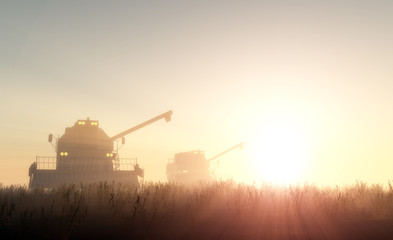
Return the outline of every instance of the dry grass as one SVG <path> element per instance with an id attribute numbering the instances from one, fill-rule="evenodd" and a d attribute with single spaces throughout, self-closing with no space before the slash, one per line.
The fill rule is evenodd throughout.
<path id="1" fill-rule="evenodd" d="M 145 183 L 138 187 L 111 183 L 102 183 L 84 186 L 66 186 L 51 190 L 29 190 L 24 187 L 11 186 L 0 189 L 0 231 L 3 238 L 35 238 L 60 239 L 94 237 L 98 238 L 175 239 L 373 239 L 380 238 L 393 239 L 393 188 L 390 182 L 387 188 L 377 185 L 368 185 L 359 181 L 352 186 L 325 188 L 321 188 L 311 185 L 277 187 L 267 184 L 260 186 L 243 185 L 232 182 L 212 182 L 190 186 L 162 183 Z"/>

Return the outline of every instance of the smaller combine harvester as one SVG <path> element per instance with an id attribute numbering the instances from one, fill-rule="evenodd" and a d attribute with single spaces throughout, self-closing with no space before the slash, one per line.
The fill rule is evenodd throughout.
<path id="1" fill-rule="evenodd" d="M 125 145 L 125 140 L 124 136 L 146 126 L 163 118 L 168 122 L 171 120 L 172 111 L 168 111 L 149 120 L 133 127 L 110 138 L 99 126 L 99 122 L 95 120 L 79 120 L 71 127 L 66 128 L 64 134 L 60 138 L 56 138 L 50 133 L 48 141 L 55 147 L 56 157 L 49 157 L 37 156 L 36 161 L 32 163 L 29 169 L 29 188 L 51 188 L 66 184 L 95 183 L 103 181 L 112 182 L 111 181 L 129 184 L 139 184 L 139 177 L 144 177 L 144 170 L 138 166 L 137 158 L 120 158 L 118 154 L 118 143 L 121 138 L 121 143 Z M 114 147 L 114 142 L 116 142 L 116 150 Z M 52 143 L 55 138 L 55 144 Z"/>
<path id="2" fill-rule="evenodd" d="M 239 144 L 235 145 L 228 149 L 206 160 L 205 152 L 200 150 L 194 151 L 183 152 L 175 154 L 175 158 L 170 160 L 167 166 L 166 172 L 168 181 L 172 182 L 183 183 L 187 184 L 190 183 L 194 183 L 200 181 L 207 181 L 215 179 L 211 172 L 210 165 L 211 162 L 221 156 L 237 148 L 243 149 L 244 142 Z"/>

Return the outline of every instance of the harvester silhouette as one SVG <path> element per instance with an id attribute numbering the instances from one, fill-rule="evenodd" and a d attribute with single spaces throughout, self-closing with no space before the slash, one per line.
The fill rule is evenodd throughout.
<path id="1" fill-rule="evenodd" d="M 56 157 L 49 157 L 37 156 L 36 161 L 32 163 L 29 169 L 29 188 L 49 188 L 56 187 L 63 184 L 70 184 L 91 183 L 103 181 L 137 184 L 140 183 L 138 177 L 144 177 L 144 170 L 138 166 L 137 158 L 120 158 L 118 154 L 118 142 L 120 138 L 123 145 L 126 142 L 124 136 L 146 126 L 163 118 L 168 122 L 171 120 L 172 111 L 168 111 L 149 120 L 133 127 L 110 138 L 99 126 L 99 122 L 95 120 L 79 120 L 71 127 L 66 128 L 64 135 L 57 139 L 51 133 L 48 139 L 56 149 Z M 116 141 L 116 149 L 114 149 L 114 141 Z M 55 138 L 55 144 L 52 143 Z"/>
<path id="2" fill-rule="evenodd" d="M 170 160 L 167 166 L 166 172 L 168 181 L 172 182 L 185 183 L 194 183 L 200 181 L 207 181 L 215 179 L 210 172 L 210 163 L 214 160 L 223 155 L 237 148 L 243 149 L 244 143 L 240 143 L 206 160 L 205 152 L 200 150 L 194 151 L 183 152 L 175 154 L 175 158 Z"/>

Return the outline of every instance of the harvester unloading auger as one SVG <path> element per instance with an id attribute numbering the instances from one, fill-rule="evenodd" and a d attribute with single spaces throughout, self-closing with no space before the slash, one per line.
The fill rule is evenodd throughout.
<path id="1" fill-rule="evenodd" d="M 118 148 L 114 149 L 114 142 L 121 138 L 124 145 L 125 141 L 124 136 L 131 133 L 152 123 L 164 118 L 167 122 L 171 120 L 172 111 L 168 111 L 151 119 L 114 136 L 110 138 L 99 126 L 98 121 L 89 119 L 76 121 L 73 127 L 66 128 L 64 135 L 57 139 L 54 146 L 56 150 L 56 157 L 47 157 L 37 156 L 35 162 L 29 167 L 29 188 L 47 188 L 56 187 L 63 184 L 69 184 L 92 183 L 103 181 L 112 182 L 112 181 L 124 183 L 139 184 L 139 177 L 144 177 L 144 170 L 138 166 L 137 158 L 119 158 L 118 152 Z M 54 136 L 50 133 L 48 141 L 52 143 Z"/>
<path id="2" fill-rule="evenodd" d="M 240 143 L 208 159 L 206 159 L 204 151 L 196 150 L 198 151 L 193 151 L 183 152 L 175 154 L 175 158 L 168 163 L 166 171 L 167 175 L 168 181 L 172 182 L 185 183 L 194 183 L 198 181 L 211 180 L 214 178 L 210 173 L 210 162 L 235 149 L 238 148 L 242 149 L 244 144 L 245 143 Z"/>

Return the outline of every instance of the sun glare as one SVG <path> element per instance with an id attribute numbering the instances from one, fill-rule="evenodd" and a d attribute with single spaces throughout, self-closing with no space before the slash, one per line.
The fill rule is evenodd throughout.
<path id="1" fill-rule="evenodd" d="M 306 139 L 298 127 L 293 124 L 280 122 L 275 122 L 256 132 L 252 140 L 252 152 L 251 154 L 253 173 L 255 179 L 280 184 L 290 184 L 301 180 L 302 176 L 301 175 L 305 168 L 306 152 Z"/>

